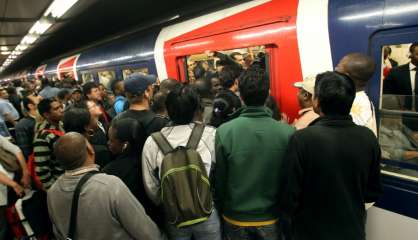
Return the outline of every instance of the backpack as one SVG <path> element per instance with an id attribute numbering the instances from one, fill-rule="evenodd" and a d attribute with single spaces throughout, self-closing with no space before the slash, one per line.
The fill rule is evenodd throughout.
<path id="1" fill-rule="evenodd" d="M 173 149 L 168 141 L 161 132 L 157 132 L 151 135 L 164 155 L 161 167 L 161 181 L 160 188 L 161 200 L 169 223 L 179 228 L 188 226 L 205 221 L 208 219 L 213 209 L 213 204 L 210 183 L 202 160 L 200 155 L 196 150 L 202 136 L 205 126 L 201 124 L 196 124 L 193 129 L 186 146 L 179 146 Z"/>
<path id="2" fill-rule="evenodd" d="M 20 170 L 20 166 L 16 157 L 14 154 L 7 151 L 1 147 L 0 148 L 0 163 L 4 168 L 6 170 L 10 172 L 15 172 L 19 170 Z"/>

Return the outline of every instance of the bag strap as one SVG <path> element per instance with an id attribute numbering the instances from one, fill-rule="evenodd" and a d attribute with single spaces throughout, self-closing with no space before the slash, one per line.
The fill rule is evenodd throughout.
<path id="1" fill-rule="evenodd" d="M 169 142 L 168 141 L 161 132 L 156 132 L 151 135 L 154 140 L 157 144 L 160 149 L 163 153 L 165 155 L 166 155 L 173 150 L 173 149 Z"/>
<path id="2" fill-rule="evenodd" d="M 66 240 L 70 240 L 74 239 L 74 235 L 76 230 L 76 223 L 78 212 L 78 206 L 79 196 L 83 185 L 94 175 L 100 172 L 98 171 L 91 171 L 87 173 L 79 180 L 79 181 L 75 189 L 72 201 L 69 228 Z"/>
<path id="3" fill-rule="evenodd" d="M 55 129 L 45 129 L 43 130 L 49 133 L 51 133 L 60 137 L 64 135 L 65 133 L 59 130 Z"/>
<path id="4" fill-rule="evenodd" d="M 186 147 L 192 149 L 196 150 L 201 138 L 202 137 L 205 126 L 204 124 L 196 123 L 193 129 L 187 144 Z"/>

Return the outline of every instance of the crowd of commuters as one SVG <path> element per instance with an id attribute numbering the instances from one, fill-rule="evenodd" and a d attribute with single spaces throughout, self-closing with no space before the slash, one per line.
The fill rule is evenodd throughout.
<path id="1" fill-rule="evenodd" d="M 242 239 L 365 239 L 366 203 L 375 202 L 381 194 L 380 175 L 380 149 L 376 136 L 376 122 L 373 104 L 363 89 L 375 70 L 374 62 L 370 57 L 357 53 L 349 54 L 340 61 L 335 71 L 319 73 L 294 84 L 298 89 L 297 97 L 301 108 L 298 118 L 291 122 L 281 113 L 276 101 L 270 94 L 270 86 L 262 55 L 251 61 L 236 53 L 229 55 L 215 52 L 207 54 L 221 58 L 222 65 L 214 70 L 201 62 L 193 69 L 195 80 L 187 84 L 171 79 L 159 80 L 153 75 L 133 73 L 124 80 L 114 79 L 108 89 L 94 82 L 80 84 L 69 78 L 55 84 L 44 77 L 39 86 L 32 82 L 15 82 L 11 90 L 0 89 L 0 153 L 18 161 L 20 170 L 14 172 L 4 166 L 6 161 L 0 161 L 0 239 L 10 239 L 16 228 L 5 221 L 8 209 L 31 188 L 48 196 L 42 200 L 48 210 L 50 230 L 34 233 L 40 239 L 113 239 L 235 240 Z"/>

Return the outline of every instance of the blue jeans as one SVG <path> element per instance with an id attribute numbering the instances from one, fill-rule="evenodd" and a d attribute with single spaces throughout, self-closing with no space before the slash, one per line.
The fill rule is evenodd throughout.
<path id="1" fill-rule="evenodd" d="M 280 230 L 279 223 L 274 224 L 270 225 L 255 227 L 243 227 L 234 225 L 227 222 L 223 220 L 224 226 L 224 234 L 226 240 L 280 240 L 282 239 Z"/>
<path id="2" fill-rule="evenodd" d="M 207 221 L 196 224 L 187 227 L 179 228 L 172 225 L 168 225 L 168 231 L 170 240 L 192 240 L 192 236 L 194 240 L 221 240 L 221 226 L 219 216 L 216 210 L 214 210 L 210 216 Z"/>

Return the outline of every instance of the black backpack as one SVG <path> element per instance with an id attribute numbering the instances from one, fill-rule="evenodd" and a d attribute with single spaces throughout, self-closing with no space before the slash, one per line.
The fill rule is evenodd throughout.
<path id="1" fill-rule="evenodd" d="M 188 226 L 205 221 L 208 219 L 213 209 L 213 205 L 210 182 L 200 155 L 196 150 L 202 136 L 205 126 L 201 124 L 196 124 L 192 131 L 191 135 L 186 146 L 179 146 L 173 149 L 168 141 L 161 132 L 153 133 L 152 137 L 157 144 L 164 155 L 161 167 L 161 198 L 169 223 L 174 225 L 179 228 Z"/>

